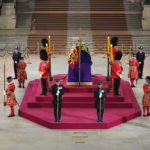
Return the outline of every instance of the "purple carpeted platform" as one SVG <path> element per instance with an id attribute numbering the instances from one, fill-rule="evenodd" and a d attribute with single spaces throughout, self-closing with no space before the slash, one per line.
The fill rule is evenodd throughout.
<path id="1" fill-rule="evenodd" d="M 112 93 L 108 93 L 106 99 L 106 108 L 104 114 L 104 123 L 97 123 L 96 109 L 94 107 L 94 103 L 95 101 L 93 91 L 97 87 L 96 83 L 100 80 L 105 80 L 106 77 L 99 74 L 95 75 L 92 79 L 93 85 L 91 86 L 69 86 L 65 84 L 67 79 L 65 74 L 54 75 L 53 79 L 60 78 L 65 79 L 61 82 L 65 87 L 65 93 L 63 97 L 62 112 L 61 122 L 59 123 L 54 122 L 54 115 L 52 101 L 52 96 L 49 92 L 47 96 L 40 96 L 41 90 L 41 86 L 39 78 L 30 82 L 27 88 L 19 110 L 19 114 L 20 116 L 32 121 L 49 128 L 54 129 L 107 129 L 137 117 L 141 115 L 141 111 L 139 107 L 136 99 L 130 85 L 127 81 L 122 80 L 121 83 L 120 92 L 121 96 L 115 97 Z M 104 86 L 108 91 L 109 82 L 104 82 Z M 53 83 L 49 83 L 50 86 L 55 83 L 51 82 Z"/>

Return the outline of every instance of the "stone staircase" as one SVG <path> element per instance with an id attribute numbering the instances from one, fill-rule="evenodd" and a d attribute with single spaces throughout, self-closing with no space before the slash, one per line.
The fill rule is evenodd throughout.
<path id="1" fill-rule="evenodd" d="M 18 15 L 17 28 L 27 28 L 31 20 L 35 19 L 35 31 L 30 31 L 28 37 L 27 44 L 33 53 L 37 53 L 37 43 L 41 43 L 42 37 L 46 38 L 50 34 L 52 38 L 52 42 L 55 46 L 55 53 L 61 54 L 65 54 L 66 50 L 70 50 L 71 45 L 72 46 L 73 42 L 79 39 L 79 30 L 82 29 L 82 38 L 87 44 L 90 50 L 96 53 L 104 53 L 104 48 L 106 51 L 106 41 L 108 34 L 110 37 L 115 36 L 119 36 L 119 43 L 118 47 L 120 50 L 124 50 L 124 53 L 127 53 L 131 46 L 138 45 L 137 43 L 143 43 L 148 51 L 149 47 L 148 41 L 148 35 L 146 36 L 142 33 L 137 35 L 137 39 L 135 32 L 130 32 L 134 30 L 141 31 L 140 17 L 141 17 L 140 11 L 141 7 L 140 7 L 139 3 L 127 3 L 126 0 L 64 0 L 31 0 L 23 6 L 24 3 L 18 3 L 17 8 Z M 138 40 L 141 36 L 143 40 Z"/>
<path id="2" fill-rule="evenodd" d="M 128 33 L 128 28 L 126 20 L 126 14 L 125 12 L 123 0 L 107 0 L 103 1 L 95 0 L 91 0 L 91 11 L 93 11 L 93 13 L 91 13 L 91 29 L 93 33 L 93 41 L 94 45 L 95 53 L 104 53 L 104 49 L 106 54 L 106 48 L 107 36 L 109 35 L 110 37 L 114 36 L 118 36 L 119 38 L 118 48 L 121 50 L 123 50 L 124 53 L 127 53 L 129 49 L 130 45 L 132 45 L 132 38 L 129 32 Z"/>

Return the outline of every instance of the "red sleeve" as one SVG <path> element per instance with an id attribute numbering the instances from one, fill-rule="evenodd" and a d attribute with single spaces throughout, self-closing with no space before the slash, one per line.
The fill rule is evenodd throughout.
<path id="1" fill-rule="evenodd" d="M 144 83 L 143 88 L 144 93 L 147 91 L 148 87 L 148 86 L 149 85 L 145 84 Z"/>
<path id="2" fill-rule="evenodd" d="M 116 63 L 113 63 L 112 66 L 112 73 L 113 71 L 116 75 L 117 70 Z"/>
<path id="3" fill-rule="evenodd" d="M 18 70 L 20 67 L 20 63 L 18 63 L 17 66 Z"/>
<path id="4" fill-rule="evenodd" d="M 24 61 L 24 63 L 25 69 L 27 65 Z"/>
<path id="5" fill-rule="evenodd" d="M 42 61 L 41 63 L 40 61 L 39 68 L 39 72 L 41 72 Z"/>
<path id="6" fill-rule="evenodd" d="M 118 50 L 119 49 L 113 48 L 113 55 L 115 55 L 115 54 Z"/>

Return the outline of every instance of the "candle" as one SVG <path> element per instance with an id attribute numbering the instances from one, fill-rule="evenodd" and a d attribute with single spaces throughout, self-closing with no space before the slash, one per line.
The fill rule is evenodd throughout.
<path id="1" fill-rule="evenodd" d="M 49 51 L 48 44 L 46 42 L 46 51 L 48 54 Z"/>
<path id="2" fill-rule="evenodd" d="M 49 54 L 51 51 L 51 38 L 52 37 L 48 36 L 49 46 Z"/>
<path id="3" fill-rule="evenodd" d="M 108 45 L 107 46 L 108 52 L 109 54 L 110 44 L 110 37 L 108 35 L 107 40 Z"/>
<path id="4" fill-rule="evenodd" d="M 110 60 L 113 61 L 113 47 L 111 43 L 111 49 Z"/>

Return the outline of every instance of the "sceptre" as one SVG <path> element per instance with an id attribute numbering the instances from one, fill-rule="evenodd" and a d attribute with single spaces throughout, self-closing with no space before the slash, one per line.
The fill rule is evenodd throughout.
<path id="1" fill-rule="evenodd" d="M 59 111 L 59 93 L 57 96 L 57 120 L 58 122 L 59 113 L 58 115 Z M 58 88 L 59 88 L 59 87 L 58 86 Z"/>
<path id="2" fill-rule="evenodd" d="M 6 76 L 5 67 L 5 61 L 4 64 L 4 92 L 5 90 L 5 74 Z M 4 95 L 4 100 L 3 105 L 6 106 L 5 97 L 5 93 Z"/>
<path id="3" fill-rule="evenodd" d="M 99 118 L 101 121 L 101 97 L 100 99 L 100 105 L 99 106 L 100 108 L 99 111 L 100 109 L 99 114 Z M 101 93 L 101 88 L 100 91 Z"/>

